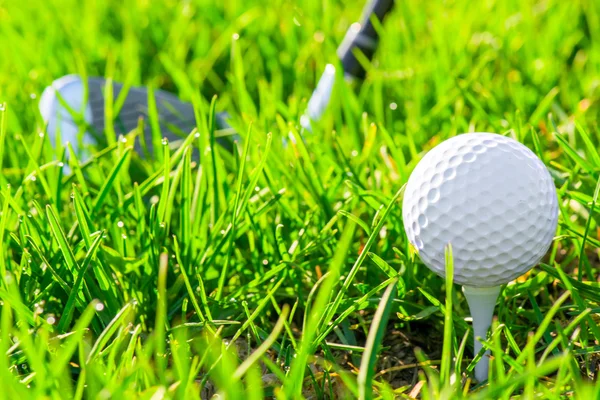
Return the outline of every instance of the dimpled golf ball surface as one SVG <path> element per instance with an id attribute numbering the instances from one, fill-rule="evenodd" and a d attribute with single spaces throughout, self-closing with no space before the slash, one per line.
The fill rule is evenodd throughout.
<path id="1" fill-rule="evenodd" d="M 430 269 L 441 276 L 445 276 L 445 247 L 449 242 L 452 246 L 454 265 L 454 283 L 477 287 L 489 287 L 504 284 L 523 274 L 539 262 L 549 248 L 556 230 L 558 214 L 558 207 L 555 186 L 547 169 L 531 150 L 511 138 L 489 133 L 468 133 L 451 138 L 432 149 L 418 164 L 409 178 L 403 201 L 403 217 L 405 230 L 410 241 L 418 250 L 421 259 Z"/>

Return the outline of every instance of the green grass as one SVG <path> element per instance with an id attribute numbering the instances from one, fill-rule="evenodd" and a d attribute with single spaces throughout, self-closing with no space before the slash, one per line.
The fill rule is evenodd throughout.
<path id="1" fill-rule="evenodd" d="M 396 0 L 396 8 L 381 27 L 381 47 L 363 85 L 337 82 L 326 116 L 302 142 L 296 123 L 325 64 L 335 61 L 335 49 L 348 26 L 360 16 L 362 2 L 314 1 L 85 1 L 63 0 L 23 2 L 0 0 L 0 127 L 0 302 L 0 393 L 7 398 L 206 398 L 218 391 L 227 398 L 372 398 L 563 398 L 598 399 L 597 366 L 600 349 L 599 221 L 600 143 L 600 7 L 596 1 L 453 1 L 444 3 Z M 498 318 L 484 344 L 492 354 L 490 381 L 477 385 L 470 380 L 474 366 L 467 305 L 462 293 L 425 268 L 407 244 L 401 220 L 402 187 L 422 154 L 444 139 L 468 131 L 489 131 L 510 135 L 535 150 L 552 172 L 560 202 L 559 230 L 547 258 L 526 277 L 503 287 L 496 311 Z M 197 106 L 198 128 L 178 151 L 156 145 L 154 157 L 143 159 L 130 149 L 135 131 L 124 142 L 107 133 L 108 149 L 91 149 L 92 159 L 66 158 L 69 148 L 51 146 L 36 110 L 40 93 L 52 80 L 69 73 L 106 76 L 121 81 L 174 91 Z M 243 141 L 232 155 L 215 145 L 212 120 L 214 111 L 228 110 Z M 60 162 L 69 164 L 73 174 L 63 175 Z M 283 139 L 292 136 L 296 143 L 284 148 Z M 155 117 L 143 122 L 157 127 Z"/>

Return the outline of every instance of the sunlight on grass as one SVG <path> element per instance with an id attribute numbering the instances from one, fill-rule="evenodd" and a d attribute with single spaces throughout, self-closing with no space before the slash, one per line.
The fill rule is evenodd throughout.
<path id="1" fill-rule="evenodd" d="M 596 385 L 600 330 L 596 322 L 600 310 L 598 197 L 600 190 L 600 134 L 597 123 L 600 100 L 600 7 L 595 1 L 470 1 L 438 2 L 398 1 L 384 24 L 375 24 L 382 41 L 364 82 L 336 80 L 328 110 L 308 134 L 298 124 L 317 80 L 327 63 L 337 63 L 335 51 L 349 25 L 360 17 L 361 2 L 215 1 L 53 1 L 16 2 L 0 0 L 0 276 L 0 378 L 6 398 L 209 398 L 217 392 L 226 398 L 503 398 L 600 398 L 600 385 Z M 461 290 L 427 270 L 408 243 L 401 219 L 403 188 L 414 166 L 429 149 L 451 136 L 477 130 L 509 135 L 533 149 L 550 170 L 559 198 L 559 228 L 549 254 L 530 274 L 502 287 L 494 323 L 479 355 L 471 358 L 473 342 L 468 307 Z M 103 133 L 105 146 L 90 146 L 80 154 L 70 145 L 51 143 L 36 107 L 43 88 L 59 77 L 71 73 L 109 78 L 132 85 L 168 90 L 194 105 L 196 126 L 177 148 L 163 139 L 152 93 L 149 117 L 124 138 L 109 129 Z M 216 113 L 226 110 L 239 138 L 230 152 L 217 141 Z M 473 367 L 485 350 L 491 350 L 489 381 L 473 383 Z M 132 144 L 149 127 L 151 150 L 138 154 Z M 112 119 L 124 100 L 107 101 L 104 118 Z M 447 250 L 448 268 L 453 269 L 451 247 Z"/>

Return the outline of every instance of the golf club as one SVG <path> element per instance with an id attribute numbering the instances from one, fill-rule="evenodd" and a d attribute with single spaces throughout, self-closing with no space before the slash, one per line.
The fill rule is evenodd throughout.
<path id="1" fill-rule="evenodd" d="M 87 102 L 85 98 L 85 84 L 79 75 L 67 75 L 56 80 L 42 93 L 39 105 L 40 112 L 47 126 L 47 132 L 52 142 L 56 142 L 58 131 L 62 142 L 70 142 L 76 153 L 80 151 L 79 144 L 80 127 L 83 122 L 87 126 L 82 142 L 86 144 L 97 144 L 102 137 L 106 126 L 105 115 L 105 88 L 109 81 L 99 77 L 87 77 Z M 381 22 L 393 7 L 393 0 L 371 0 L 364 7 L 360 21 L 351 25 L 337 51 L 346 79 L 362 79 L 366 73 L 364 66 L 357 58 L 357 52 L 361 52 L 368 60 L 372 59 L 378 44 L 378 34 L 373 24 L 375 19 Z M 175 142 L 185 137 L 197 125 L 192 104 L 182 101 L 172 93 L 156 89 L 154 93 L 161 134 L 171 142 Z M 130 87 L 127 91 L 124 103 L 112 122 L 116 135 L 129 133 L 137 127 L 140 117 L 147 121 L 149 116 L 148 91 L 147 87 Z M 301 118 L 301 124 L 307 131 L 311 131 L 311 122 L 319 119 L 328 105 L 335 78 L 335 65 L 328 64 L 308 103 L 306 112 Z M 228 113 L 219 113 L 216 118 L 218 142 L 227 148 L 232 149 L 231 138 L 236 137 L 235 132 L 227 123 Z M 124 88 L 122 83 L 112 82 L 113 98 L 116 99 Z M 150 124 L 145 124 L 144 135 L 148 148 L 152 147 Z M 136 140 L 136 151 L 142 155 L 140 144 Z"/>

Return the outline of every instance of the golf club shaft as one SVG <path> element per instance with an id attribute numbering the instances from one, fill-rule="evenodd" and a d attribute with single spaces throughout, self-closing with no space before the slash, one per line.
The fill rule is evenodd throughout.
<path id="1" fill-rule="evenodd" d="M 379 35 L 373 23 L 376 20 L 382 23 L 385 17 L 392 9 L 394 4 L 394 0 L 371 0 L 364 7 L 360 21 L 351 25 L 346 34 L 344 39 L 338 49 L 337 53 L 345 73 L 356 78 L 363 78 L 366 73 L 364 66 L 358 60 L 356 56 L 356 51 L 360 51 L 368 60 L 372 60 L 378 45 Z"/>
<path id="2" fill-rule="evenodd" d="M 372 60 L 378 45 L 378 33 L 373 23 L 374 19 L 382 23 L 384 18 L 393 8 L 394 0 L 371 0 L 364 7 L 360 21 L 351 25 L 337 51 L 338 56 L 345 76 L 351 79 L 362 79 L 366 74 L 365 66 L 357 57 L 360 52 L 368 61 Z M 328 64 L 318 82 L 307 104 L 307 108 L 300 120 L 301 125 L 307 132 L 312 132 L 311 122 L 318 121 L 328 105 L 335 80 L 335 65 Z"/>

